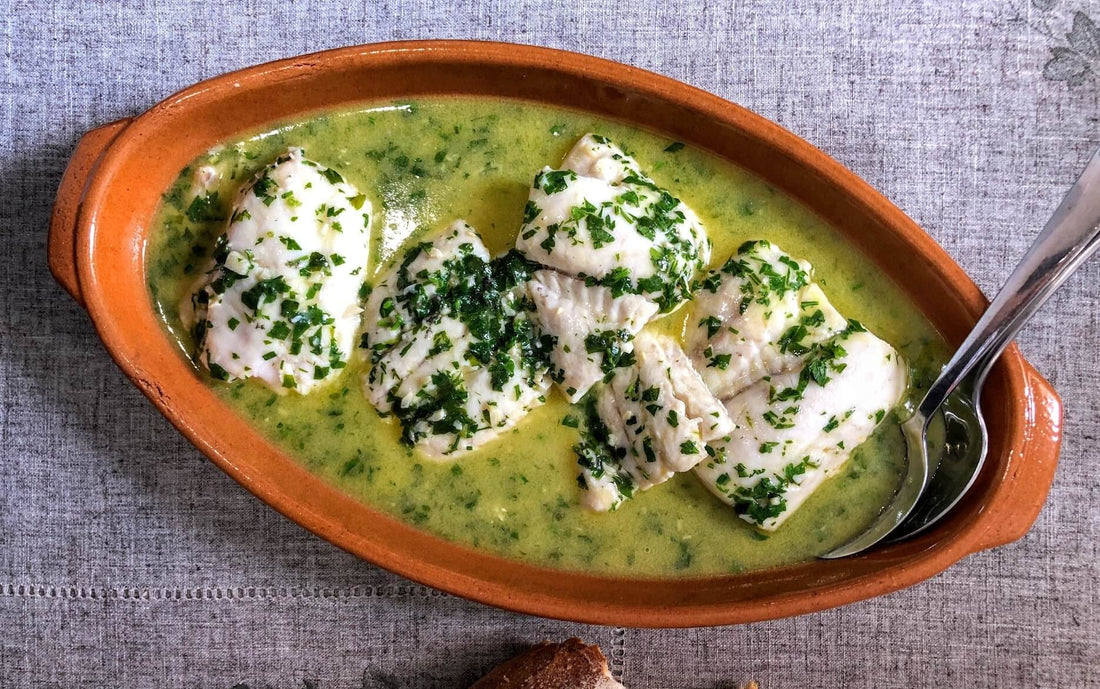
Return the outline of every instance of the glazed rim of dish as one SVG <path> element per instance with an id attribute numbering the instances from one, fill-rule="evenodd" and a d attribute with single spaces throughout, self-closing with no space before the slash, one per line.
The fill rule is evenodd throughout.
<path id="1" fill-rule="evenodd" d="M 239 483 L 290 519 L 352 553 L 413 580 L 458 595 L 511 610 L 585 622 L 637 626 L 691 626 L 739 623 L 821 610 L 896 590 L 930 577 L 970 553 L 1020 539 L 1037 517 L 1053 477 L 1060 440 L 1061 405 L 1058 397 L 1012 345 L 991 372 L 982 401 L 990 436 L 989 459 L 969 494 L 948 519 L 919 538 L 842 560 L 815 561 L 762 571 L 681 579 L 619 577 L 550 569 L 503 558 L 437 538 L 355 500 L 311 474 L 236 413 L 209 388 L 161 326 L 146 286 L 145 246 L 155 208 L 182 167 L 217 143 L 321 111 L 427 96 L 460 95 L 527 100 L 586 112 L 654 131 L 725 158 L 777 186 L 822 216 L 898 283 L 950 342 L 959 343 L 987 304 L 977 287 L 940 247 L 895 206 L 838 163 L 788 131 L 736 105 L 674 80 L 603 59 L 531 46 L 463 41 L 417 41 L 350 47 L 265 64 L 207 80 L 171 96 L 142 115 L 93 130 L 82 139 L 60 188 L 50 231 L 50 267 L 61 284 L 86 307 L 105 346 L 125 373 L 189 440 Z"/>

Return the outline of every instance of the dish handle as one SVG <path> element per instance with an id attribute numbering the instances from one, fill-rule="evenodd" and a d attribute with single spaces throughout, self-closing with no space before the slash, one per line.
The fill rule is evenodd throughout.
<path id="1" fill-rule="evenodd" d="M 1061 444 L 1063 411 L 1061 399 L 1053 387 L 1030 363 L 1022 360 L 1025 383 L 1024 395 L 1026 399 L 1023 443 L 1014 451 L 1018 454 L 1010 464 L 1010 468 L 1001 481 L 1006 490 L 992 501 L 985 519 L 991 526 L 979 539 L 972 553 L 1011 543 L 1023 537 L 1035 522 L 1048 495 L 1054 476 Z"/>
<path id="2" fill-rule="evenodd" d="M 106 149 L 130 122 L 131 118 L 125 118 L 88 131 L 79 140 L 60 183 L 50 221 L 47 248 L 49 269 L 56 280 L 80 305 L 84 305 L 76 265 L 77 225 L 83 196 L 90 176 Z"/>

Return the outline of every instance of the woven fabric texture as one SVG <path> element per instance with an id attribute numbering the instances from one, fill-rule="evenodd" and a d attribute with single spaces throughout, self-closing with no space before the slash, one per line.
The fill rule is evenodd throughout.
<path id="1" fill-rule="evenodd" d="M 1053 0 L 662 2 L 486 0 L 467 2 L 204 2 L 187 0 L 61 1 L 0 0 L 4 44 L 0 91 L 0 643 L 0 687 L 461 687 L 529 642 L 578 635 L 605 648 L 616 675 L 631 689 L 712 689 L 758 678 L 764 687 L 1100 687 L 1100 482 L 1095 467 L 1100 426 L 1100 260 L 1086 266 L 1053 300 L 1020 339 L 1025 353 L 1060 390 L 1066 405 L 1064 450 L 1051 496 L 1031 533 L 1015 544 L 968 558 L 943 574 L 903 592 L 810 616 L 733 628 L 660 631 L 592 627 L 510 614 L 431 591 L 355 559 L 289 522 L 246 493 L 180 437 L 111 363 L 85 315 L 50 278 L 45 262 L 46 228 L 55 190 L 77 138 L 91 127 L 140 112 L 177 89 L 230 69 L 325 48 L 384 40 L 437 37 L 493 39 L 547 45 L 603 56 L 677 78 L 749 107 L 809 140 L 866 179 L 929 231 L 990 294 L 1006 276 L 1100 140 L 1100 0 Z"/>

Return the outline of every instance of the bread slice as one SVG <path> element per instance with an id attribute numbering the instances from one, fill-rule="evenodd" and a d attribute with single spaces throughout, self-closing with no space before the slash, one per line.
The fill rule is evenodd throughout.
<path id="1" fill-rule="evenodd" d="M 611 676 L 606 658 L 598 647 L 584 644 L 580 639 L 572 638 L 562 643 L 543 642 L 498 666 L 469 689 L 626 689 Z"/>

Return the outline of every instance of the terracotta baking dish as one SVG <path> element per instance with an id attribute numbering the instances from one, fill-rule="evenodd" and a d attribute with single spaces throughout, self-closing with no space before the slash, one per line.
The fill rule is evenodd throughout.
<path id="1" fill-rule="evenodd" d="M 442 94 L 524 99 L 574 108 L 632 123 L 723 156 L 787 191 L 838 227 L 903 287 L 949 340 L 958 344 L 987 304 L 977 287 L 937 244 L 889 201 L 832 159 L 784 129 L 732 103 L 670 79 L 602 59 L 535 47 L 475 42 L 427 41 L 352 47 L 266 64 L 215 78 L 175 94 L 138 117 L 105 125 L 82 137 L 60 187 L 49 232 L 49 264 L 55 277 L 87 310 L 108 351 L 129 377 L 177 428 L 222 469 L 272 507 L 323 538 L 400 575 L 458 595 L 516 611 L 594 623 L 637 626 L 689 626 L 739 623 L 811 612 L 890 592 L 928 578 L 969 554 L 1022 538 L 1039 513 L 1053 477 L 1060 443 L 1061 403 L 1053 389 L 1011 346 L 993 370 L 982 399 L 991 437 L 989 459 L 974 488 L 949 519 L 922 537 L 841 561 L 817 561 L 764 572 L 683 580 L 625 580 L 533 567 L 468 549 L 428 535 L 353 500 L 311 475 L 246 423 L 212 393 L 162 330 L 145 285 L 145 251 L 151 218 L 162 194 L 187 162 L 213 145 L 277 121 L 362 102 Z"/>

